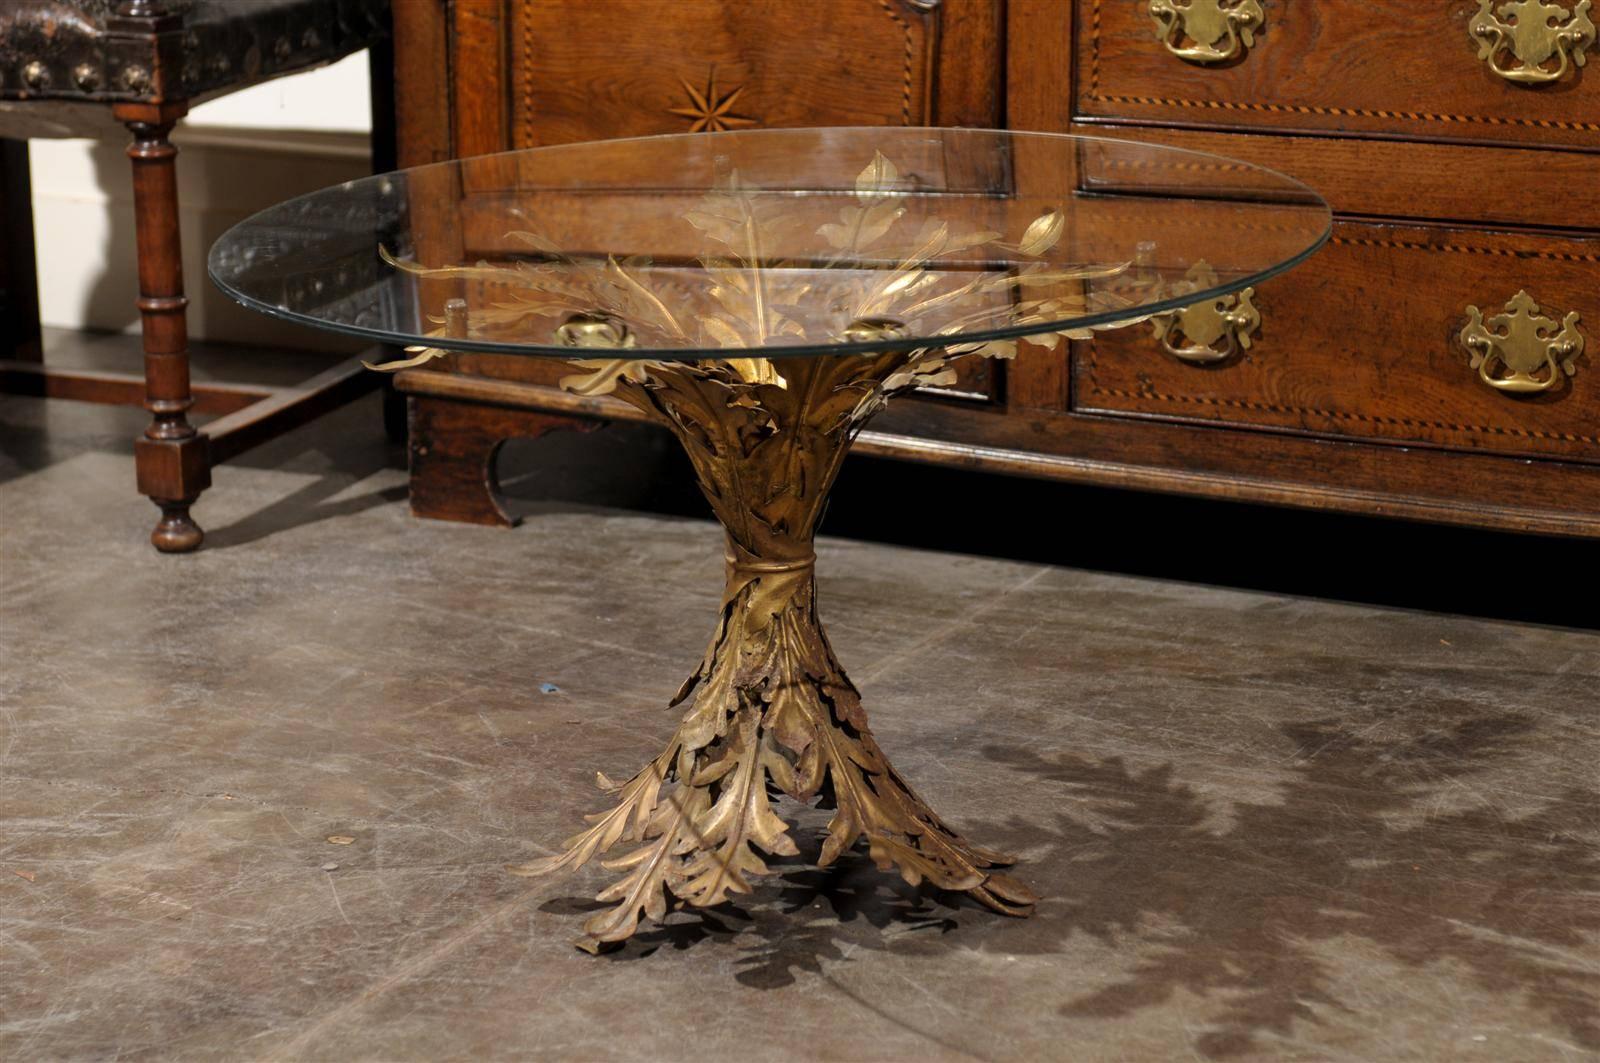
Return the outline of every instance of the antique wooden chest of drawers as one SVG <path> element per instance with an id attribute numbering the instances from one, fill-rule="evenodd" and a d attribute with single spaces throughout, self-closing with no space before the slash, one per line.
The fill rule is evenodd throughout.
<path id="1" fill-rule="evenodd" d="M 972 367 L 943 392 L 892 405 L 862 442 L 867 452 L 1079 481 L 1562 535 L 1600 537 L 1600 64 L 1586 0 L 835 0 L 803 6 L 778 0 L 422 0 L 396 8 L 399 124 L 404 164 L 577 139 L 765 125 L 952 124 L 1128 136 L 1210 151 L 1285 170 L 1324 192 L 1338 215 L 1332 242 L 1310 262 L 1242 297 L 1054 349 L 1027 346 L 1013 363 Z M 527 360 L 459 355 L 451 367 L 403 373 L 412 408 L 413 507 L 421 514 L 503 523 L 492 496 L 494 451 L 505 438 L 629 415 L 626 409 L 554 389 L 563 368 Z M 453 253 L 469 252 L 473 234 L 439 234 Z"/>

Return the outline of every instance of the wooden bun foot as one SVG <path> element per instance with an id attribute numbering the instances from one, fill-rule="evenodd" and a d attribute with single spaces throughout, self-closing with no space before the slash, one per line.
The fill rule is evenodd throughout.
<path id="1" fill-rule="evenodd" d="M 156 501 L 163 513 L 151 535 L 151 542 L 161 553 L 184 553 L 193 551 L 200 546 L 204 538 L 203 530 L 195 523 L 190 515 L 188 502 L 170 502 Z"/>

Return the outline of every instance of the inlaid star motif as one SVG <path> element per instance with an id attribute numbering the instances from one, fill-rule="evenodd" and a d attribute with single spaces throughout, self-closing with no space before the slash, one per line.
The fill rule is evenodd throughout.
<path id="1" fill-rule="evenodd" d="M 691 120 L 690 132 L 721 131 L 759 124 L 757 119 L 732 113 L 733 106 L 744 90 L 743 84 L 719 97 L 715 69 L 712 65 L 704 91 L 697 89 L 683 78 L 678 79 L 690 101 L 689 106 L 669 108 L 669 113 Z"/>

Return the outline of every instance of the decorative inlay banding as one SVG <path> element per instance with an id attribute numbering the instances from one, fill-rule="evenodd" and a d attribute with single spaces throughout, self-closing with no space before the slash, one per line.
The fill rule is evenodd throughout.
<path id="1" fill-rule="evenodd" d="M 1560 252 L 1477 247 L 1462 245 L 1436 245 L 1414 242 L 1382 240 L 1335 236 L 1330 239 L 1330 245 L 1388 248 L 1407 250 L 1459 253 L 1583 263 L 1600 263 L 1600 254 L 1586 255 Z"/>
<path id="2" fill-rule="evenodd" d="M 1135 391 L 1104 387 L 1095 380 L 1091 366 L 1090 379 L 1097 394 L 1132 400 L 1154 400 L 1180 404 L 1321 417 L 1334 420 L 1413 429 L 1420 428 L 1451 431 L 1469 434 L 1483 434 L 1575 443 L 1600 444 L 1600 438 L 1569 433 L 1558 433 L 1501 426 L 1484 426 L 1462 425 L 1444 422 L 1380 416 L 1234 399 L 1186 395 L 1172 395 L 1154 391 Z"/>
<path id="3" fill-rule="evenodd" d="M 909 126 L 911 122 L 912 77 L 914 54 L 914 35 L 910 23 L 895 11 L 891 5 L 891 0 L 879 0 L 880 5 L 884 11 L 902 30 L 905 39 L 902 91 L 902 124 Z"/>
<path id="4" fill-rule="evenodd" d="M 528 131 L 532 125 L 533 103 L 533 64 L 529 61 L 534 45 L 531 11 L 533 0 L 525 0 L 520 14 L 522 34 L 521 90 L 523 106 L 521 133 Z M 527 137 L 522 135 L 520 146 L 527 146 Z"/>

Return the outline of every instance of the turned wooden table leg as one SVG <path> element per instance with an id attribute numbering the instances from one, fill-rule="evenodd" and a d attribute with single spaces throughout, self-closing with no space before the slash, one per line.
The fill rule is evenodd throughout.
<path id="1" fill-rule="evenodd" d="M 127 151 L 132 163 L 146 394 L 152 422 L 135 446 L 138 489 L 160 507 L 162 513 L 150 540 L 162 552 L 187 552 L 200 546 L 204 534 L 189 514 L 190 507 L 210 484 L 210 459 L 206 439 L 186 419 L 193 402 L 190 384 L 175 165 L 177 150 L 168 138 L 173 125 L 188 110 L 185 102 L 164 104 L 120 104 L 114 108 L 115 117 L 129 128 L 134 138 Z"/>

